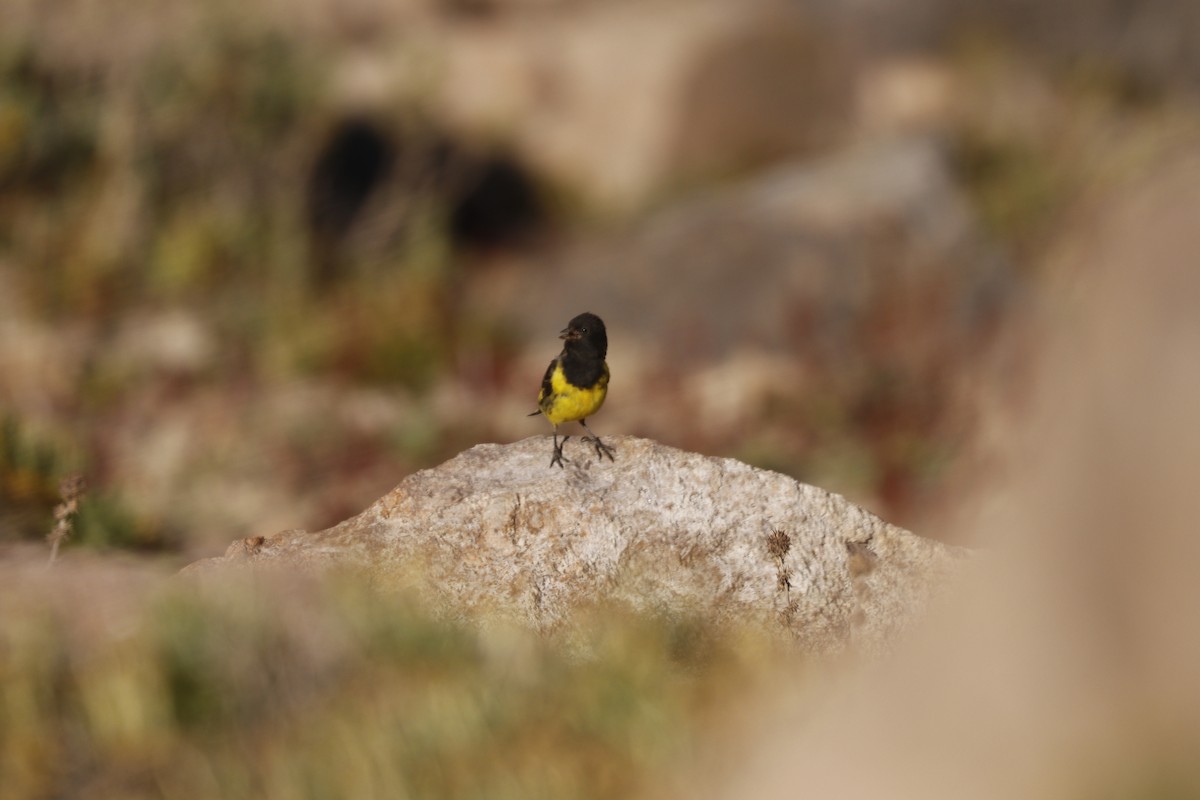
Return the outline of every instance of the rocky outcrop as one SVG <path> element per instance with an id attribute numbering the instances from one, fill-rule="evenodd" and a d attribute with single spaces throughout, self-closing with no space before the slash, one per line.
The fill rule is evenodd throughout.
<path id="1" fill-rule="evenodd" d="M 714 622 L 761 623 L 816 649 L 831 649 L 852 640 L 878 642 L 904 622 L 961 556 L 951 549 L 889 524 L 835 494 L 733 460 L 696 455 L 640 438 L 613 436 L 616 462 L 596 461 L 590 448 L 574 439 L 566 445 L 566 470 L 550 469 L 550 439 L 538 436 L 508 445 L 482 444 L 435 468 L 413 474 L 361 514 L 323 532 L 292 531 L 235 542 L 223 557 L 193 564 L 184 573 L 204 576 L 226 567 L 279 567 L 318 570 L 347 566 L 363 570 L 380 588 L 413 588 L 452 613 L 499 613 L 543 629 L 558 626 L 581 604 L 616 602 L 640 609 L 696 614 Z"/>

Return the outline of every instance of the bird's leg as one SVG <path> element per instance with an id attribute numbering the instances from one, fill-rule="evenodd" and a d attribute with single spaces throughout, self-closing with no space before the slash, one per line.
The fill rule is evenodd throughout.
<path id="1" fill-rule="evenodd" d="M 554 436 L 554 450 L 550 464 L 551 467 L 557 464 L 561 468 L 565 469 L 564 461 L 566 460 L 563 455 L 563 446 L 570 436 L 564 436 L 561 443 L 557 440 L 557 433 L 555 429 L 553 436 Z"/>
<path id="2" fill-rule="evenodd" d="M 610 461 L 615 461 L 614 454 L 614 449 L 610 446 L 603 443 L 598 436 L 594 434 L 586 424 L 586 420 L 580 420 L 580 422 L 589 435 L 583 439 L 594 444 L 599 461 L 606 455 L 609 457 Z"/>

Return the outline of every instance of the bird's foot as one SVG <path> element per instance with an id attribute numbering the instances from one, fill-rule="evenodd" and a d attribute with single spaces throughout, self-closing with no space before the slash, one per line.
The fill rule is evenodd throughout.
<path id="1" fill-rule="evenodd" d="M 602 461 L 604 456 L 607 456 L 610 460 L 615 462 L 614 452 L 614 448 L 609 445 L 603 443 L 598 436 L 583 437 L 583 441 L 592 443 L 594 445 L 598 459 Z"/>
<path id="2" fill-rule="evenodd" d="M 564 437 L 561 443 L 556 441 L 550 464 L 551 468 L 556 464 L 565 470 L 565 466 L 564 462 L 569 461 L 563 457 L 563 446 L 569 437 Z"/>

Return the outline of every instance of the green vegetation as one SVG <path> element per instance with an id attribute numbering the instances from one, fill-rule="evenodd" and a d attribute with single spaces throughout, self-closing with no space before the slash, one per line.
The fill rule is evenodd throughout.
<path id="1" fill-rule="evenodd" d="M 327 85 L 335 42 L 282 26 L 268 14 L 245 14 L 241 3 L 205 3 L 186 15 L 145 7 L 141 21 L 154 34 L 135 46 L 119 38 L 79 55 L 45 43 L 79 36 L 84 17 L 29 12 L 34 22 L 4 26 L 0 41 L 0 256 L 21 267 L 21 289 L 40 313 L 61 320 L 112 320 L 137 308 L 187 308 L 214 324 L 224 354 L 217 377 L 339 370 L 348 378 L 425 387 L 447 361 L 440 337 L 449 325 L 444 294 L 453 276 L 441 209 L 433 196 L 412 183 L 406 195 L 390 199 L 396 219 L 412 208 L 410 224 L 346 253 L 338 267 L 337 286 L 319 286 L 306 218 L 311 167 L 334 117 Z M 364 323 L 355 329 L 353 345 L 330 324 L 313 325 L 326 339 L 291 345 L 301 322 L 307 330 L 314 314 L 346 318 L 348 305 Z M 402 104 L 387 123 L 406 131 L 414 127 L 415 111 Z M 368 306 L 380 296 L 403 301 L 381 316 Z"/>
<path id="2" fill-rule="evenodd" d="M 16 302 L 23 325 L 12 336 L 45 336 L 50 345 L 35 354 L 42 363 L 0 377 L 0 540 L 43 538 L 51 528 L 58 482 L 69 470 L 84 470 L 93 488 L 68 545 L 106 545 L 142 549 L 178 547 L 190 532 L 206 526 L 191 510 L 211 502 L 183 503 L 129 477 L 132 455 L 120 438 L 154 431 L 207 395 L 216 412 L 176 422 L 196 438 L 173 451 L 187 454 L 187 474 L 173 481 L 198 487 L 205 472 L 274 455 L 282 464 L 312 456 L 288 474 L 317 478 L 317 465 L 342 454 L 306 451 L 289 433 L 314 422 L 258 426 L 263 398 L 279 387 L 319 382 L 337 392 L 358 387 L 397 394 L 417 419 L 427 419 L 428 393 L 461 357 L 487 362 L 496 347 L 489 320 L 459 321 L 451 288 L 462 278 L 447 232 L 445 202 L 430 184 L 399 175 L 371 198 L 373 215 L 357 238 L 318 243 L 312 222 L 313 166 L 340 118 L 328 86 L 341 40 L 334 30 L 313 31 L 264 8 L 220 0 L 184 9 L 137 2 L 111 18 L 95 19 L 82 4 L 68 3 L 52 11 L 35 4 L 5 10 L 0 28 L 0 292 Z M 444 440 L 439 427 L 356 437 L 353 462 L 397 477 L 453 452 L 462 439 Z M 411 104 L 400 102 L 373 122 L 419 152 L 423 122 Z M 255 426 L 259 441 L 218 448 L 240 426 Z M 182 319 L 184 344 L 165 333 L 146 320 Z M 338 512 L 370 500 L 354 495 L 328 501 Z M 328 250 L 338 257 L 331 267 L 318 258 Z"/>
<path id="3" fill-rule="evenodd" d="M 54 526 L 54 509 L 62 500 L 59 482 L 88 464 L 77 450 L 55 442 L 49 437 L 31 432 L 14 415 L 0 415 L 0 541 L 15 539 L 39 539 L 48 535 Z M 72 519 L 72 527 L 68 542 L 94 548 L 151 551 L 172 548 L 177 544 L 165 526 L 141 519 L 110 489 L 88 494 Z"/>
<path id="4" fill-rule="evenodd" d="M 718 631 L 695 620 L 636 615 L 610 608 L 581 616 L 571 637 L 537 634 L 493 621 L 477 626 L 440 619 L 412 602 L 371 592 L 350 579 L 325 585 L 270 582 L 255 585 L 233 581 L 210 587 L 177 585 L 106 599 L 99 609 L 72 609 L 83 592 L 50 581 L 20 595 L 0 594 L 0 676 L 0 780 L 6 798 L 308 798 L 619 798 L 668 796 L 665 770 L 694 751 L 702 717 L 764 672 L 768 659 L 742 634 Z"/>

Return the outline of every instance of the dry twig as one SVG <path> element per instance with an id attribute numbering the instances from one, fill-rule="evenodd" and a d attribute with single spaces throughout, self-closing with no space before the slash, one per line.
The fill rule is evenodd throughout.
<path id="1" fill-rule="evenodd" d="M 52 546 L 47 566 L 54 564 L 56 560 L 60 544 L 68 538 L 72 531 L 75 516 L 78 512 L 80 504 L 87 490 L 87 482 L 82 474 L 72 473 L 62 479 L 59 485 L 61 501 L 54 509 L 55 526 L 46 539 Z"/>

